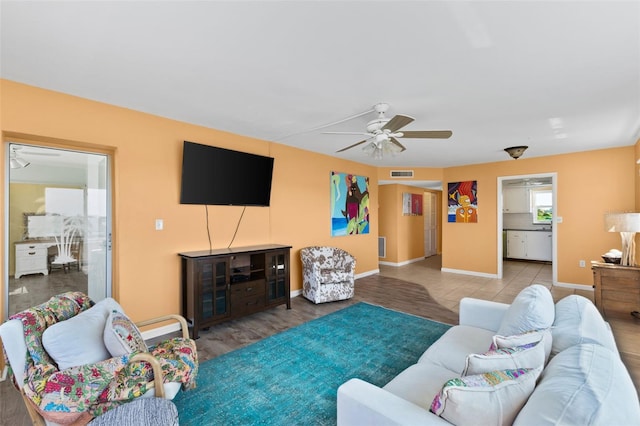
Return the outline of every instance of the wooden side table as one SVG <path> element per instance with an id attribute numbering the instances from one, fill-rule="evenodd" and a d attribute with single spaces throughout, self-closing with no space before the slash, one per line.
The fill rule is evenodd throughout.
<path id="1" fill-rule="evenodd" d="M 623 266 L 600 262 L 591 262 L 594 279 L 594 298 L 596 306 L 605 318 L 611 316 L 628 318 L 630 314 L 638 318 L 640 307 L 640 267 L 634 266 Z"/>

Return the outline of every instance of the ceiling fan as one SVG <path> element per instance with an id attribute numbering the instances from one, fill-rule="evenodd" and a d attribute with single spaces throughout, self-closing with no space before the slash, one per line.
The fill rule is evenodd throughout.
<path id="1" fill-rule="evenodd" d="M 379 103 L 374 106 L 374 111 L 378 113 L 378 117 L 367 124 L 366 132 L 322 132 L 326 134 L 340 134 L 363 135 L 368 137 L 363 140 L 339 150 L 336 152 L 342 152 L 355 147 L 364 143 L 370 142 L 362 149 L 368 154 L 381 159 L 384 153 L 388 153 L 395 154 L 406 150 L 406 147 L 400 143 L 398 139 L 403 138 L 436 139 L 446 139 L 452 136 L 452 131 L 448 130 L 416 131 L 406 131 L 400 132 L 399 130 L 414 121 L 414 117 L 398 114 L 392 118 L 388 118 L 384 115 L 390 106 L 385 103 Z"/>
<path id="2" fill-rule="evenodd" d="M 13 146 L 11 147 L 10 156 L 10 168 L 13 169 L 17 169 L 26 167 L 30 165 L 30 162 L 27 161 L 18 155 L 18 150 L 22 149 L 19 147 Z"/>

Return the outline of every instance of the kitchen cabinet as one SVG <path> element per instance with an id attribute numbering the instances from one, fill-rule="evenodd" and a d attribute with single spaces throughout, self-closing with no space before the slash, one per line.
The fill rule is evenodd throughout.
<path id="1" fill-rule="evenodd" d="M 503 191 L 503 213 L 530 213 L 530 192 L 528 188 L 505 188 Z"/>
<path id="2" fill-rule="evenodd" d="M 507 258 L 531 260 L 548 261 L 552 261 L 552 232 L 548 231 L 519 231 L 507 230 Z"/>
<path id="3" fill-rule="evenodd" d="M 532 232 L 527 232 L 527 258 L 533 260 L 552 261 L 552 232 L 536 231 Z"/>
<path id="4" fill-rule="evenodd" d="M 526 259 L 526 239 L 524 231 L 507 231 L 507 257 L 517 259 Z"/>

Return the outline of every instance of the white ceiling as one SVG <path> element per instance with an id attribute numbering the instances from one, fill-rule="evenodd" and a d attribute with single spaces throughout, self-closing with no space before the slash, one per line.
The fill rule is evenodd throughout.
<path id="1" fill-rule="evenodd" d="M 0 74 L 3 78 L 213 128 L 290 145 L 364 163 L 383 166 L 440 167 L 510 160 L 503 148 L 514 145 L 530 145 L 522 158 L 631 145 L 640 137 L 640 1 L 252 1 L 0 1 Z M 363 139 L 355 135 L 323 135 L 320 131 L 364 131 L 374 112 L 321 130 L 309 130 L 368 111 L 378 102 L 390 103 L 389 117 L 398 113 L 414 116 L 416 120 L 402 130 L 453 130 L 449 140 L 403 139 L 407 152 L 377 160 L 366 156 L 359 147 L 338 154 L 337 150 Z"/>

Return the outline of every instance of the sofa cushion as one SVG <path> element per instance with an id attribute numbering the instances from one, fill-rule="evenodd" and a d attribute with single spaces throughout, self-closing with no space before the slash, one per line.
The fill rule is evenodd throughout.
<path id="1" fill-rule="evenodd" d="M 430 363 L 441 366 L 459 375 L 461 375 L 465 367 L 467 355 L 473 353 L 482 353 L 488 350 L 492 342 L 493 332 L 475 327 L 463 325 L 457 325 L 448 330 L 435 342 L 425 351 L 418 361 L 418 363 Z"/>
<path id="2" fill-rule="evenodd" d="M 496 334 L 504 336 L 515 335 L 527 332 L 533 330 L 540 330 L 549 328 L 553 323 L 555 315 L 555 308 L 552 296 L 549 290 L 545 287 L 538 284 L 534 284 L 523 289 L 515 298 L 505 313 L 502 322 Z"/>
<path id="3" fill-rule="evenodd" d="M 93 307 L 70 318 L 52 325 L 45 330 L 42 336 L 42 343 L 46 351 L 57 364 L 60 371 L 71 367 L 94 363 L 105 360 L 111 357 L 103 341 L 103 332 L 108 315 L 111 310 L 122 310 L 121 306 L 112 298 L 108 298 L 96 303 Z"/>
<path id="4" fill-rule="evenodd" d="M 383 387 L 387 391 L 403 399 L 411 402 L 427 410 L 429 410 L 432 399 L 442 389 L 442 384 L 453 377 L 457 376 L 456 373 L 441 366 L 428 363 L 413 364 L 399 374 Z"/>
<path id="5" fill-rule="evenodd" d="M 114 310 L 109 315 L 103 330 L 103 337 L 104 343 L 111 356 L 117 357 L 130 354 L 134 352 L 147 352 L 148 348 L 138 328 L 124 313 Z"/>
<path id="6" fill-rule="evenodd" d="M 609 326 L 604 320 L 593 303 L 585 297 L 577 295 L 570 295 L 558 301 L 555 307 L 555 321 L 552 329 L 553 341 L 551 352 L 552 357 L 566 349 L 572 346 L 584 343 L 596 343 L 606 347 L 616 353 L 618 352 L 614 338 Z"/>
<path id="7" fill-rule="evenodd" d="M 439 393 L 433 399 L 431 406 L 431 411 L 450 422 L 457 425 L 468 424 L 479 424 L 480 418 L 482 424 L 501 425 L 511 425 L 519 412 L 524 405 L 534 389 L 536 380 L 540 369 L 521 369 L 498 371 L 452 379 L 446 382 Z"/>
<path id="8" fill-rule="evenodd" d="M 625 425 L 637 423 L 640 418 L 640 407 L 636 390 L 632 381 L 618 355 L 604 347 L 593 343 L 589 343 L 570 347 L 552 358 L 540 377 L 537 387 L 515 420 L 515 425 L 578 425 L 582 426 L 593 425 Z"/>
<path id="9" fill-rule="evenodd" d="M 498 370 L 505 370 L 527 368 L 540 368 L 544 366 L 545 360 L 544 336 L 538 335 L 538 341 L 529 343 L 519 346 L 493 349 L 481 354 L 471 354 L 467 356 L 465 368 L 462 374 L 463 376 L 480 374 Z"/>

